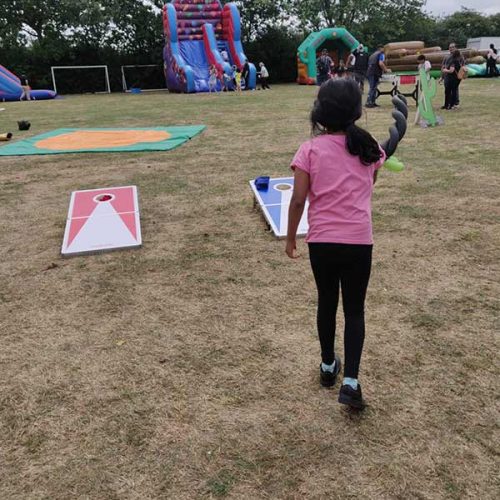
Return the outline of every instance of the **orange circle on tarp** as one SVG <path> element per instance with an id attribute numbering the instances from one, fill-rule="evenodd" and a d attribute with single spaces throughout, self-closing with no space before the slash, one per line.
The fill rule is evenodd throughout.
<path id="1" fill-rule="evenodd" d="M 148 142 L 159 142 L 170 138 L 171 134 L 165 131 L 153 130 L 126 130 L 96 131 L 82 130 L 66 133 L 41 140 L 36 143 L 36 147 L 51 150 L 74 150 L 123 147 Z"/>

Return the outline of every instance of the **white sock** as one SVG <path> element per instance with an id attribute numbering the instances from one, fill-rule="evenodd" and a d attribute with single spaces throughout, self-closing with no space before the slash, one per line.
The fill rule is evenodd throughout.
<path id="1" fill-rule="evenodd" d="M 343 380 L 342 385 L 346 385 L 350 386 L 353 390 L 356 390 L 358 387 L 358 380 L 354 378 L 345 377 Z"/>
<path id="2" fill-rule="evenodd" d="M 327 372 L 334 373 L 335 365 L 335 361 L 330 365 L 328 365 L 322 362 L 321 365 L 322 370 L 323 372 Z"/>

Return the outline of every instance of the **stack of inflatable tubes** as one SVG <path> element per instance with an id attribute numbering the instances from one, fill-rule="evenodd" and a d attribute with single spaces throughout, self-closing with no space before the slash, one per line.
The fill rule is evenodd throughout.
<path id="1" fill-rule="evenodd" d="M 418 64 L 418 55 L 425 54 L 426 58 L 435 68 L 440 67 L 444 59 L 449 56 L 449 51 L 444 51 L 439 47 L 435 47 L 425 48 L 424 43 L 412 41 L 413 42 L 399 42 L 387 44 L 385 48 L 387 66 L 394 72 L 415 71 Z M 472 58 L 479 63 L 480 62 L 481 52 L 473 49 L 460 49 L 462 56 L 467 60 Z"/>
<path id="2" fill-rule="evenodd" d="M 433 53 L 442 51 L 441 47 L 437 46 L 438 47 L 433 47 L 421 49 L 399 49 L 388 51 L 386 54 L 388 59 L 397 59 L 406 56 L 425 54 Z"/>

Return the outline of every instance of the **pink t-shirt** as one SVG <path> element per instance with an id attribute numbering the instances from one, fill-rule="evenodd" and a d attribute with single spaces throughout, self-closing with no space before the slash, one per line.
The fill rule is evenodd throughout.
<path id="1" fill-rule="evenodd" d="M 385 152 L 378 162 L 368 166 L 363 165 L 359 157 L 350 154 L 346 146 L 346 136 L 326 134 L 314 138 L 301 145 L 291 164 L 292 169 L 299 168 L 308 174 L 310 179 L 308 220 L 309 229 L 306 241 L 320 243 L 373 244 L 371 212 L 371 200 L 373 189 L 374 173 L 385 161 Z"/>

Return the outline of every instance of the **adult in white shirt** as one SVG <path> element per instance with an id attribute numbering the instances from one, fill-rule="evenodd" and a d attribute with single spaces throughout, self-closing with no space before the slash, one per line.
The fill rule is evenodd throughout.
<path id="1" fill-rule="evenodd" d="M 270 87 L 268 83 L 269 73 L 263 62 L 259 63 L 260 70 L 259 73 L 261 86 L 261 90 L 270 89 Z"/>

